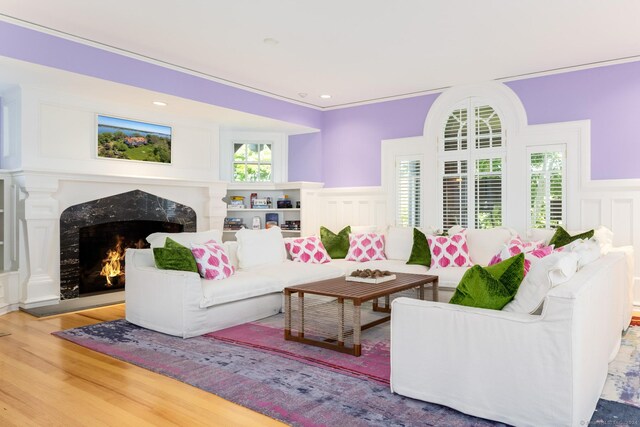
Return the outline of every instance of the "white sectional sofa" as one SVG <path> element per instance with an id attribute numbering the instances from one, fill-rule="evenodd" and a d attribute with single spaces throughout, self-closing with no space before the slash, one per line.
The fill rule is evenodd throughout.
<path id="1" fill-rule="evenodd" d="M 568 281 L 548 291 L 541 315 L 535 315 L 482 309 L 404 298 L 396 299 L 392 304 L 391 337 L 391 388 L 395 393 L 422 400 L 442 404 L 472 415 L 519 426 L 576 426 L 587 425 L 594 411 L 607 376 L 608 364 L 618 352 L 622 330 L 629 326 L 628 303 L 628 272 L 624 254 L 613 251 L 581 269 Z"/>
<path id="2" fill-rule="evenodd" d="M 263 256 L 264 251 L 243 251 L 245 260 L 239 259 L 239 242 L 224 242 L 225 248 L 237 271 L 232 277 L 222 280 L 204 280 L 196 273 L 157 269 L 155 265 L 151 249 L 128 249 L 126 255 L 127 282 L 125 292 L 127 320 L 140 326 L 161 332 L 186 338 L 199 335 L 272 315 L 281 311 L 283 306 L 282 290 L 288 286 L 337 277 L 359 269 L 368 268 L 418 274 L 433 274 L 439 276 L 439 301 L 445 302 L 449 301 L 467 267 L 454 267 L 430 269 L 421 265 L 407 265 L 413 241 L 412 229 L 389 228 L 387 232 L 388 259 L 361 263 L 340 259 L 324 264 L 305 264 L 287 260 L 285 251 L 274 257 L 274 250 Z M 478 264 L 487 265 L 490 260 L 512 236 L 513 232 L 506 228 L 497 228 L 489 230 L 467 230 L 467 239 L 471 259 Z M 222 240 L 219 230 L 193 234 L 183 233 L 171 236 L 187 246 L 189 242 L 200 243 L 210 239 Z M 162 246 L 167 235 L 162 233 L 148 237 L 152 247 Z M 256 261 L 262 258 L 270 260 L 266 265 Z M 256 245 L 252 242 L 249 246 L 255 249 Z"/>

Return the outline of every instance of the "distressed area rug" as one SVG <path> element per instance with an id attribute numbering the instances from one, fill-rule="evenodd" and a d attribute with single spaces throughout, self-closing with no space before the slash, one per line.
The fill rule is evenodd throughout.
<path id="1" fill-rule="evenodd" d="M 204 336 L 185 340 L 140 328 L 123 320 L 118 320 L 54 333 L 55 335 L 88 348 L 184 382 L 261 413 L 295 426 L 411 426 L 415 425 L 470 426 L 504 425 L 466 415 L 449 408 L 404 397 L 391 393 L 387 385 L 368 379 L 366 373 L 341 372 L 339 368 L 323 366 L 317 363 L 285 356 L 274 352 Z M 631 405 L 601 399 L 590 423 L 625 425 L 636 425 L 640 415 L 640 409 Z"/>

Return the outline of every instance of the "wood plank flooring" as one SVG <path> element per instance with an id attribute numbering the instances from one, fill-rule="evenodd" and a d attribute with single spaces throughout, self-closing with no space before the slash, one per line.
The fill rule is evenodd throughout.
<path id="1" fill-rule="evenodd" d="M 0 338 L 0 425 L 5 426 L 146 426 L 180 425 L 197 426 L 284 426 L 280 422 L 178 381 L 92 351 L 50 335 L 52 332 L 124 317 L 124 304 L 44 318 L 37 318 L 23 312 L 13 312 L 0 317 L 0 330 L 12 334 Z"/>

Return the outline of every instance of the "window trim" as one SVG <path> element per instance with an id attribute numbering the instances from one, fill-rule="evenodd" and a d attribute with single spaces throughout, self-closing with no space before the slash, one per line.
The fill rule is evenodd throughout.
<path id="1" fill-rule="evenodd" d="M 531 205 L 531 171 L 530 158 L 532 153 L 538 153 L 561 152 L 563 156 L 562 181 L 563 185 L 562 190 L 562 226 L 566 228 L 567 218 L 567 189 L 568 185 L 567 174 L 567 162 L 568 164 L 567 144 L 547 144 L 543 145 L 530 145 L 526 147 L 527 175 L 527 189 L 526 187 L 527 201 L 526 205 L 527 211 L 527 230 L 535 229 L 532 220 L 530 211 Z M 549 221 L 551 220 L 547 216 L 546 221 L 547 228 L 551 228 Z"/>

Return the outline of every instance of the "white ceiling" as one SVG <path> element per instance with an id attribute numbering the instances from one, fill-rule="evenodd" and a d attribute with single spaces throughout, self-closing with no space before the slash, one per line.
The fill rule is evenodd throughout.
<path id="1" fill-rule="evenodd" d="M 401 0 L 226 0 L 109 0 L 0 0 L 0 14 L 168 63 L 283 97 L 321 107 L 330 107 L 432 90 L 458 84 L 497 79 L 631 57 L 640 55 L 640 0 Z M 263 43 L 264 38 L 278 39 L 277 45 Z M 325 93 L 333 95 L 328 101 L 318 97 Z M 309 94 L 301 99 L 300 92 Z"/>

